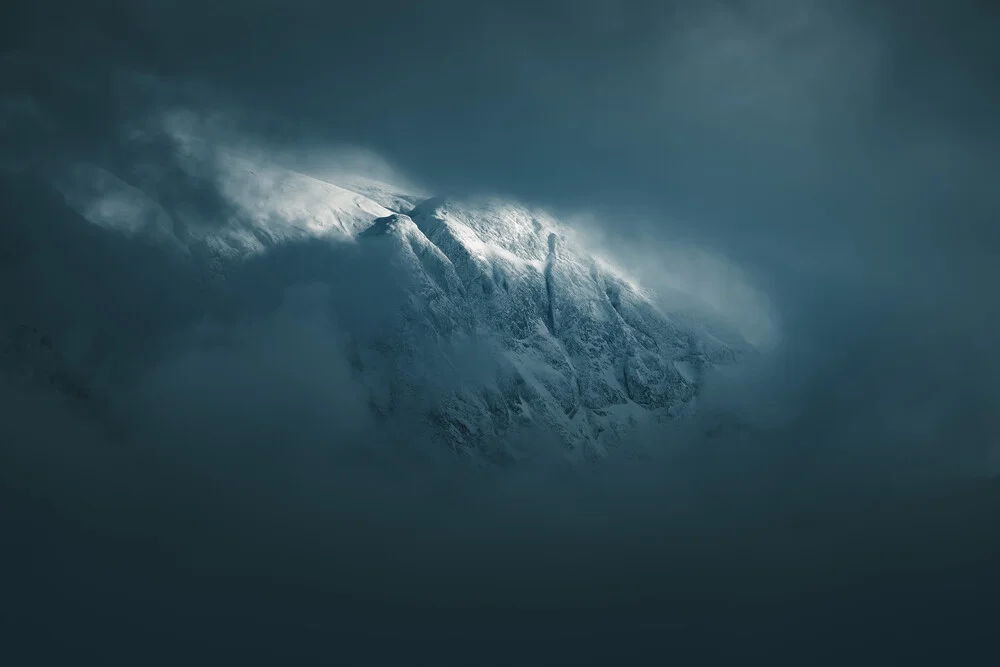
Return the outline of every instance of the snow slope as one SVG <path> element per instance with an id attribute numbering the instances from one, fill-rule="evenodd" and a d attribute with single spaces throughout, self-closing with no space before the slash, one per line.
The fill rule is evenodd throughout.
<path id="1" fill-rule="evenodd" d="M 566 230 L 551 217 L 507 201 L 488 199 L 429 199 L 406 215 L 398 214 L 378 220 L 360 236 L 361 243 L 386 244 L 414 281 L 408 316 L 410 339 L 391 347 L 396 356 L 410 349 L 427 354 L 414 340 L 476 341 L 476 349 L 490 349 L 490 370 L 476 383 L 446 389 L 430 413 L 455 447 L 489 452 L 500 460 L 518 458 L 516 427 L 529 423 L 555 433 L 574 456 L 602 455 L 640 421 L 678 416 L 691 409 L 704 371 L 714 364 L 734 362 L 740 352 L 703 332 L 694 332 L 658 310 L 642 292 L 614 270 L 567 241 Z M 409 390 L 417 391 L 421 378 Z"/>

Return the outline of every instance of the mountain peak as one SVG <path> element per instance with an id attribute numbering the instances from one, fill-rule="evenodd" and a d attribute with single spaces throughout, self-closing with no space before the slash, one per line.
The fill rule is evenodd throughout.
<path id="1" fill-rule="evenodd" d="M 391 236 L 399 240 L 397 261 L 404 266 L 411 292 L 403 338 L 391 350 L 426 350 L 413 336 L 451 343 L 474 339 L 489 347 L 496 370 L 489 378 L 447 389 L 430 414 L 455 446 L 481 452 L 490 442 L 506 456 L 518 457 L 510 449 L 512 424 L 526 422 L 556 433 L 574 455 L 602 454 L 639 421 L 675 417 L 692 409 L 706 370 L 716 363 L 734 360 L 739 352 L 694 330 L 660 310 L 629 281 L 568 238 L 567 229 L 550 216 L 501 198 L 447 198 L 426 199 L 408 214 L 377 219 L 360 237 Z M 416 383 L 403 391 L 420 391 Z"/>
<path id="2" fill-rule="evenodd" d="M 395 213 L 389 216 L 376 219 L 368 228 L 359 233 L 358 237 L 362 238 L 382 236 L 390 234 L 403 234 L 406 226 L 415 226 L 411 218 L 404 214 Z"/>

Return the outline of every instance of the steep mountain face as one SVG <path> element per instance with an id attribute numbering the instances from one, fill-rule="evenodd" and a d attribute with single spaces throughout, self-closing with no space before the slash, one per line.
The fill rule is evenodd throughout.
<path id="1" fill-rule="evenodd" d="M 409 275 L 418 276 L 407 320 L 418 329 L 417 340 L 477 340 L 491 349 L 491 377 L 475 386 L 452 389 L 431 412 L 454 445 L 482 450 L 502 441 L 510 427 L 526 423 L 541 424 L 580 455 L 602 454 L 641 419 L 680 416 L 691 409 L 704 371 L 713 364 L 734 362 L 738 352 L 705 333 L 686 328 L 655 308 L 649 298 L 611 268 L 568 241 L 564 227 L 550 217 L 501 200 L 464 201 L 431 199 L 414 208 L 409 215 L 397 214 L 378 220 L 359 236 L 362 243 L 388 243 Z M 501 456 L 517 457 L 517 449 L 504 448 Z"/>
<path id="2" fill-rule="evenodd" d="M 101 270 L 73 270 L 64 277 L 78 294 L 103 301 L 105 306 L 58 305 L 54 295 L 67 287 L 57 278 L 31 297 L 6 290 L 8 328 L 20 333 L 3 346 L 7 365 L 50 364 L 52 354 L 17 355 L 28 330 L 40 341 L 32 350 L 50 349 L 55 338 L 77 351 L 46 377 L 105 378 L 110 356 L 156 349 L 157 339 L 240 304 L 267 301 L 273 293 L 300 283 L 325 282 L 338 295 L 361 289 L 348 265 L 365 266 L 383 279 L 367 286 L 363 301 L 336 299 L 357 387 L 378 419 L 391 421 L 416 416 L 457 452 L 500 464 L 521 458 L 520 435 L 528 431 L 549 433 L 574 458 L 602 456 L 640 422 L 684 417 L 694 408 L 705 372 L 715 365 L 734 363 L 750 346 L 721 340 L 690 320 L 661 311 L 651 297 L 618 270 L 591 254 L 560 222 L 542 212 L 496 198 L 428 198 L 367 178 L 344 178 L 335 184 L 231 152 L 213 151 L 207 168 L 204 148 L 187 146 L 186 159 L 172 162 L 173 174 L 141 161 L 112 166 L 75 162 L 43 176 L 8 176 L 4 188 L 15 198 L 22 189 L 14 180 L 28 178 L 45 201 L 44 210 L 7 207 L 4 251 L 12 280 L 24 280 L 42 265 L 86 264 L 91 253 L 102 253 Z M 147 277 L 137 283 L 109 286 L 114 274 Z M 67 391 L 78 397 L 90 391 L 74 379 Z M 37 217 L 59 218 L 47 226 L 36 224 Z M 67 254 L 71 238 L 80 245 Z"/>

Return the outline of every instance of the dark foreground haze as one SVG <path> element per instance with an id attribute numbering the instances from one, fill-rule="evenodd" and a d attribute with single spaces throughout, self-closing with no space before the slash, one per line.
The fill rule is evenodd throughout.
<path id="1" fill-rule="evenodd" d="M 239 2 L 8 2 L 0 12 L 0 168 L 0 325 L 45 322 L 105 341 L 107 390 L 101 420 L 5 369 L 0 381 L 0 656 L 3 665 L 314 664 L 725 664 L 758 658 L 779 664 L 995 664 L 1000 622 L 1000 358 L 1000 260 L 996 67 L 998 16 L 988 3 L 787 1 L 667 2 Z M 696 425 L 644 430 L 604 464 L 570 472 L 556 461 L 547 438 L 537 435 L 537 459 L 518 469 L 478 470 L 437 454 L 445 449 L 408 423 L 375 425 L 354 390 L 340 339 L 392 311 L 391 275 L 348 255 L 306 245 L 248 268 L 227 303 L 205 303 L 190 277 L 152 249 L 91 228 L 41 185 L 55 162 L 149 160 L 163 167 L 161 201 L 205 220 L 224 219 L 229 204 L 214 187 L 214 173 L 184 173 L 169 142 L 123 157 L 122 135 L 138 121 L 181 108 L 229 141 L 234 137 L 314 168 L 373 168 L 370 155 L 344 167 L 346 144 L 384 154 L 380 177 L 416 179 L 430 192 L 498 190 L 580 219 L 639 275 L 653 275 L 683 247 L 727 257 L 767 299 L 779 336 L 738 379 L 713 384 L 709 405 L 735 417 L 741 428 L 708 436 Z M 194 335 L 215 311 L 228 313 L 215 347 Z M 728 275 L 695 276 L 699 285 L 727 284 Z"/>
<path id="2" fill-rule="evenodd" d="M 122 449 L 27 394 L 4 396 L 18 418 L 4 428 L 5 649 L 16 664 L 176 664 L 263 664 L 345 660 L 366 665 L 425 658 L 443 664 L 606 664 L 661 664 L 666 656 L 687 664 L 720 664 L 757 655 L 784 664 L 874 664 L 901 659 L 913 664 L 988 664 L 997 618 L 1000 489 L 991 480 L 913 480 L 843 474 L 838 480 L 813 467 L 731 452 L 721 460 L 707 453 L 643 464 L 613 463 L 589 476 L 544 469 L 498 474 L 373 460 L 379 442 L 353 443 L 302 432 L 259 438 L 249 431 Z"/>

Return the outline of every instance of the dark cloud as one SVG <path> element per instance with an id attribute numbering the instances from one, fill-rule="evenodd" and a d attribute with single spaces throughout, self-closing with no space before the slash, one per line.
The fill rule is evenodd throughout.
<path id="1" fill-rule="evenodd" d="M 852 619 L 879 630 L 890 613 L 921 629 L 935 607 L 956 610 L 957 623 L 928 633 L 975 636 L 991 610 L 969 587 L 992 591 L 996 490 L 988 487 L 939 488 L 945 478 L 978 476 L 998 438 L 998 365 L 992 333 L 1000 329 L 996 176 L 995 11 L 977 3 L 689 2 L 366 2 L 57 2 L 9 3 L 3 19 L 3 155 L 47 176 L 51 157 L 94 160 L 192 218 L 222 221 L 235 212 L 217 187 L 218 163 L 191 157 L 162 127 L 163 112 L 192 109 L 209 134 L 322 164 L 326 147 L 346 143 L 372 148 L 434 191 L 493 188 L 566 212 L 586 211 L 595 235 L 616 238 L 615 253 L 649 276 L 688 245 L 727 257 L 770 299 L 782 336 L 779 348 L 735 379 L 718 378 L 708 388 L 709 407 L 743 424 L 737 431 L 658 430 L 636 436 L 635 448 L 653 458 L 611 460 L 603 470 L 573 473 L 542 464 L 500 477 L 405 456 L 426 449 L 408 421 L 387 430 L 364 417 L 344 352 L 351 331 L 392 321 L 399 287 L 374 259 L 307 244 L 250 263 L 218 300 L 161 252 L 85 224 L 49 194 L 22 180 L 5 180 L 0 225 L 4 318 L 41 323 L 81 373 L 118 359 L 114 373 L 91 378 L 134 443 L 125 448 L 47 394 L 3 384 L 3 487 L 29 617 L 59 623 L 78 646 L 95 650 L 96 625 L 69 616 L 95 613 L 83 600 L 109 598 L 97 622 L 122 624 L 116 634 L 166 642 L 151 627 L 213 626 L 204 645 L 291 643 L 304 652 L 321 642 L 307 625 L 327 616 L 372 628 L 369 612 L 396 613 L 394 628 L 433 607 L 454 624 L 453 611 L 489 607 L 501 629 L 547 621 L 557 642 L 571 642 L 553 617 L 586 625 L 588 614 L 682 625 L 704 652 L 718 630 L 801 642 L 807 621 Z M 159 615 L 159 624 L 128 617 L 127 605 Z"/>

